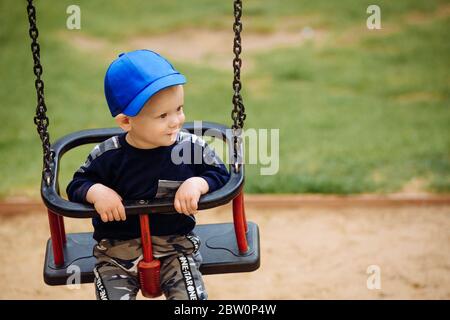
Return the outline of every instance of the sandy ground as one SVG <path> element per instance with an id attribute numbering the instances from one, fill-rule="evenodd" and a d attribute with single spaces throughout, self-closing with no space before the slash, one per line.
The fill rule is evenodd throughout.
<path id="1" fill-rule="evenodd" d="M 259 209 L 246 208 L 248 219 L 260 225 L 262 257 L 260 270 L 250 273 L 204 276 L 210 299 L 450 299 L 450 206 L 407 206 L 388 208 L 353 207 L 337 208 Z M 72 290 L 65 287 L 51 287 L 44 284 L 42 274 L 45 244 L 48 237 L 48 223 L 46 212 L 33 212 L 28 214 L 10 215 L 0 214 L 0 279 L 0 299 L 95 299 L 93 284 L 87 284 Z M 203 211 L 199 214 L 200 223 L 231 221 L 230 206 L 218 209 Z M 367 267 L 377 265 L 381 271 L 381 289 L 368 290 L 367 285 Z M 90 225 L 88 220 L 66 219 L 67 232 L 90 231 Z"/>

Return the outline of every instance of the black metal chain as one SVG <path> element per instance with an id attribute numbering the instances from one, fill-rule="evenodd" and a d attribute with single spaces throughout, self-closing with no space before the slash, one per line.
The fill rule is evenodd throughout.
<path id="1" fill-rule="evenodd" d="M 37 101 L 36 114 L 34 118 L 34 122 L 37 127 L 37 131 L 42 142 L 43 154 L 43 168 L 42 177 L 47 185 L 50 185 L 52 175 L 51 172 L 51 164 L 53 160 L 53 153 L 51 149 L 50 139 L 48 131 L 49 120 L 46 114 L 47 109 L 45 104 L 44 95 L 44 83 L 41 77 L 43 69 L 40 63 L 40 46 L 37 40 L 39 34 L 36 23 L 36 10 L 33 4 L 33 0 L 27 0 L 28 2 L 27 8 L 29 24 L 30 24 L 29 32 L 32 42 L 31 47 L 34 63 L 33 70 L 36 77 L 35 85 L 37 96 Z"/>
<path id="2" fill-rule="evenodd" d="M 234 0 L 234 14 L 235 20 L 233 25 L 233 29 L 235 34 L 233 45 L 233 51 L 235 55 L 233 62 L 234 76 L 232 84 L 234 92 L 232 100 L 233 106 L 234 106 L 231 115 L 233 121 L 232 130 L 233 128 L 234 148 L 234 164 L 236 171 L 238 171 L 243 160 L 238 158 L 241 156 L 241 146 L 242 140 L 241 136 L 244 125 L 244 121 L 246 118 L 245 109 L 240 91 L 241 91 L 242 87 L 240 76 L 242 63 L 240 56 L 242 49 L 241 37 L 242 25 L 241 19 L 242 13 L 242 0 Z"/>

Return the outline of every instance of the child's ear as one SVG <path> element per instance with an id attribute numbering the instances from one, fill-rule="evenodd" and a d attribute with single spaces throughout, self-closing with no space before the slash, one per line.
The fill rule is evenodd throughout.
<path id="1" fill-rule="evenodd" d="M 117 123 L 124 131 L 128 132 L 131 128 L 130 120 L 129 117 L 123 114 L 120 114 L 115 117 L 116 124 Z"/>

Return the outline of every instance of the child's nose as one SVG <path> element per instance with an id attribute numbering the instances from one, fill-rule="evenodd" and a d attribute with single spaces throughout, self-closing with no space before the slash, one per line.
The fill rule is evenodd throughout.
<path id="1" fill-rule="evenodd" d="M 178 116 L 176 115 L 172 116 L 171 119 L 170 124 L 169 122 L 170 127 L 176 127 L 180 125 L 180 120 Z"/>

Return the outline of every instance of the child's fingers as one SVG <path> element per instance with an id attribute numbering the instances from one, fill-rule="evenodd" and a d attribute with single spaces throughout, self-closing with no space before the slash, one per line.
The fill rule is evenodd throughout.
<path id="1" fill-rule="evenodd" d="M 191 212 L 191 214 L 196 214 L 197 212 L 198 205 L 196 199 L 194 198 L 192 198 L 190 202 Z"/>
<path id="2" fill-rule="evenodd" d="M 182 213 L 181 205 L 179 199 L 177 198 L 175 198 L 174 204 L 175 208 L 178 213 Z"/>
<path id="3" fill-rule="evenodd" d="M 104 211 L 100 214 L 103 222 L 113 221 L 111 220 L 110 219 L 110 215 L 108 211 L 106 210 Z"/>
<path id="4" fill-rule="evenodd" d="M 109 210 L 107 211 L 108 221 L 112 222 L 113 220 L 114 222 L 114 216 L 111 210 Z"/>
<path id="5" fill-rule="evenodd" d="M 194 214 L 194 210 L 192 206 L 191 200 L 190 199 L 186 199 L 186 203 L 185 201 L 186 207 L 186 214 Z"/>
<path id="6" fill-rule="evenodd" d="M 113 216 L 116 221 L 120 221 L 121 219 L 118 209 L 119 208 L 113 208 L 112 211 Z"/>
<path id="7" fill-rule="evenodd" d="M 192 206 L 191 203 L 191 202 L 188 198 L 186 201 L 187 211 L 187 213 L 191 215 L 195 213 L 195 211 Z"/>
<path id="8" fill-rule="evenodd" d="M 104 211 L 103 213 L 99 213 L 100 216 L 102 221 L 104 222 L 108 222 L 108 216 Z"/>
<path id="9" fill-rule="evenodd" d="M 126 214 L 124 206 L 121 204 L 118 209 L 120 217 L 121 217 L 121 220 L 125 221 L 126 219 Z"/>
<path id="10" fill-rule="evenodd" d="M 182 212 L 182 213 L 186 214 L 190 213 L 188 211 L 187 201 L 183 199 L 181 202 Z"/>
<path id="11" fill-rule="evenodd" d="M 175 209 L 180 213 L 187 214 L 196 214 L 198 206 L 197 202 L 195 198 L 184 198 L 180 199 L 179 197 L 176 197 L 174 203 Z"/>

